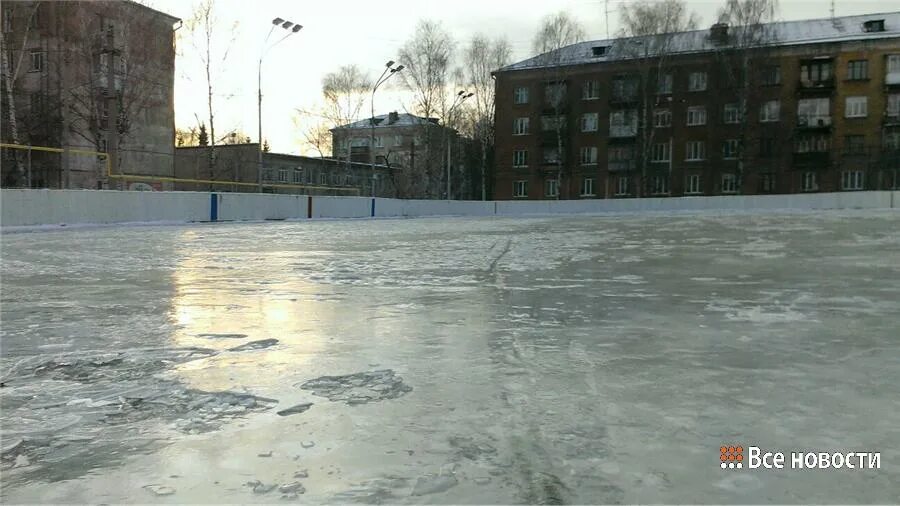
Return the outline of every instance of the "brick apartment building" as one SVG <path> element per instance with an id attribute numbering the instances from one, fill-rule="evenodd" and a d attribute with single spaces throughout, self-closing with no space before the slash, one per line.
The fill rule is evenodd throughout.
<path id="1" fill-rule="evenodd" d="M 31 171 L 27 174 L 16 161 L 23 162 L 22 150 L 3 149 L 2 178 L 3 186 L 23 186 L 57 188 L 124 189 L 123 181 L 106 177 L 106 161 L 88 152 L 108 152 L 113 165 L 113 172 L 172 177 L 174 170 L 174 31 L 180 24 L 177 18 L 129 0 L 114 1 L 17 1 L 2 3 L 2 74 L 0 96 L 3 111 L 2 142 L 85 151 L 89 153 L 53 153 L 33 151 L 30 155 Z"/>
<path id="2" fill-rule="evenodd" d="M 500 199 L 559 199 L 817 192 L 900 188 L 900 12 L 828 19 L 772 23 L 759 28 L 766 44 L 738 46 L 742 28 L 718 24 L 710 29 L 666 35 L 665 44 L 659 44 L 660 36 L 583 42 L 504 67 L 495 73 L 497 96 L 495 198 Z"/>
<path id="3" fill-rule="evenodd" d="M 259 192 L 260 175 L 263 192 L 312 195 L 371 196 L 372 166 L 368 163 L 359 163 L 327 158 L 320 158 L 268 152 L 264 152 L 261 175 L 258 159 L 259 144 L 255 143 L 216 145 L 215 150 L 216 165 L 211 170 L 209 166 L 209 148 L 204 146 L 176 147 L 175 175 L 178 179 L 191 180 L 217 181 L 213 183 L 200 183 L 181 181 L 175 183 L 175 190 L 190 191 L 204 191 L 208 190 L 246 192 Z M 392 170 L 382 165 L 375 165 L 376 178 L 375 193 L 377 197 L 395 197 L 396 192 L 394 183 L 399 174 L 397 169 Z"/>

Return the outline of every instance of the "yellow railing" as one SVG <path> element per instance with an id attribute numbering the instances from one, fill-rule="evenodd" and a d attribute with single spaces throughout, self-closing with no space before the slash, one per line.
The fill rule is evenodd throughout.
<path id="1" fill-rule="evenodd" d="M 7 143 L 0 143 L 0 148 L 7 148 L 56 153 L 69 153 L 85 155 L 93 155 L 104 158 L 106 167 L 106 177 L 112 179 L 120 179 L 124 181 L 154 181 L 199 184 L 229 185 L 247 187 L 257 187 L 284 188 L 310 190 L 323 190 L 345 192 L 360 195 L 360 189 L 355 187 L 340 187 L 298 184 L 268 183 L 245 182 L 180 178 L 160 176 L 151 176 L 132 174 L 113 174 L 109 153 L 87 150 L 58 148 Z"/>

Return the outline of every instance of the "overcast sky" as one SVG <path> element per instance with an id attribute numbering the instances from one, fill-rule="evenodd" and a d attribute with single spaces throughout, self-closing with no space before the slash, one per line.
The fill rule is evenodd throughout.
<path id="1" fill-rule="evenodd" d="M 295 109 L 313 111 L 320 102 L 321 76 L 341 65 L 354 63 L 378 76 L 387 60 L 396 59 L 397 50 L 411 34 L 418 20 L 425 18 L 439 21 L 462 43 L 478 32 L 493 36 L 505 35 L 512 45 L 514 62 L 531 56 L 531 40 L 543 16 L 561 10 L 567 10 L 581 21 L 591 39 L 606 38 L 605 0 L 461 0 L 447 1 L 425 0 L 217 0 L 216 8 L 221 19 L 219 38 L 223 45 L 232 37 L 230 27 L 237 21 L 236 40 L 224 66 L 220 65 L 215 77 L 217 135 L 237 127 L 257 140 L 257 61 L 273 18 L 280 17 L 304 25 L 303 29 L 271 49 L 263 62 L 263 137 L 269 140 L 273 151 L 295 153 L 305 151 L 294 123 Z M 206 119 L 206 86 L 203 66 L 192 53 L 196 51 L 187 37 L 182 37 L 176 67 L 176 125 L 185 128 L 196 124 L 195 115 Z M 829 17 L 832 0 L 781 0 L 779 18 L 784 20 Z M 834 0 L 837 16 L 900 10 L 900 0 Z M 191 0 L 150 0 L 144 3 L 185 20 L 190 18 L 193 7 Z M 380 87 L 376 100 L 376 114 L 405 109 L 403 94 Z M 717 10 L 726 0 L 687 0 L 688 5 L 700 15 L 704 26 L 714 22 Z M 618 29 L 618 10 L 627 0 L 609 0 L 609 30 L 613 36 Z M 302 122 L 316 121 L 314 116 L 300 116 Z M 187 36 L 186 26 L 178 30 Z"/>

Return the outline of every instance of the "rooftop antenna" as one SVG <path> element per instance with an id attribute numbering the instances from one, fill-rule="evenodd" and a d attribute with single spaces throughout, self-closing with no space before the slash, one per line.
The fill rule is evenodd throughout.
<path id="1" fill-rule="evenodd" d="M 606 33 L 606 37 L 608 41 L 610 37 L 609 28 L 609 0 L 605 0 L 605 13 Z"/>
<path id="2" fill-rule="evenodd" d="M 831 0 L 830 7 L 830 14 L 833 21 L 835 18 L 835 0 Z"/>

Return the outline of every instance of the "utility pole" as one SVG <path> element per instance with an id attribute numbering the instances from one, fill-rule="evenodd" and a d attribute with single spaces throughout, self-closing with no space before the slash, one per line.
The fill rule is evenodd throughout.
<path id="1" fill-rule="evenodd" d="M 115 31 L 113 25 L 106 26 L 106 35 L 107 75 L 106 98 L 108 105 L 107 132 L 107 156 L 111 170 L 118 170 L 118 119 L 119 115 L 118 100 L 118 93 L 116 87 L 115 70 L 118 51 L 115 49 L 114 40 Z M 108 178 L 108 174 L 105 176 L 108 188 L 112 186 L 112 180 Z"/>

